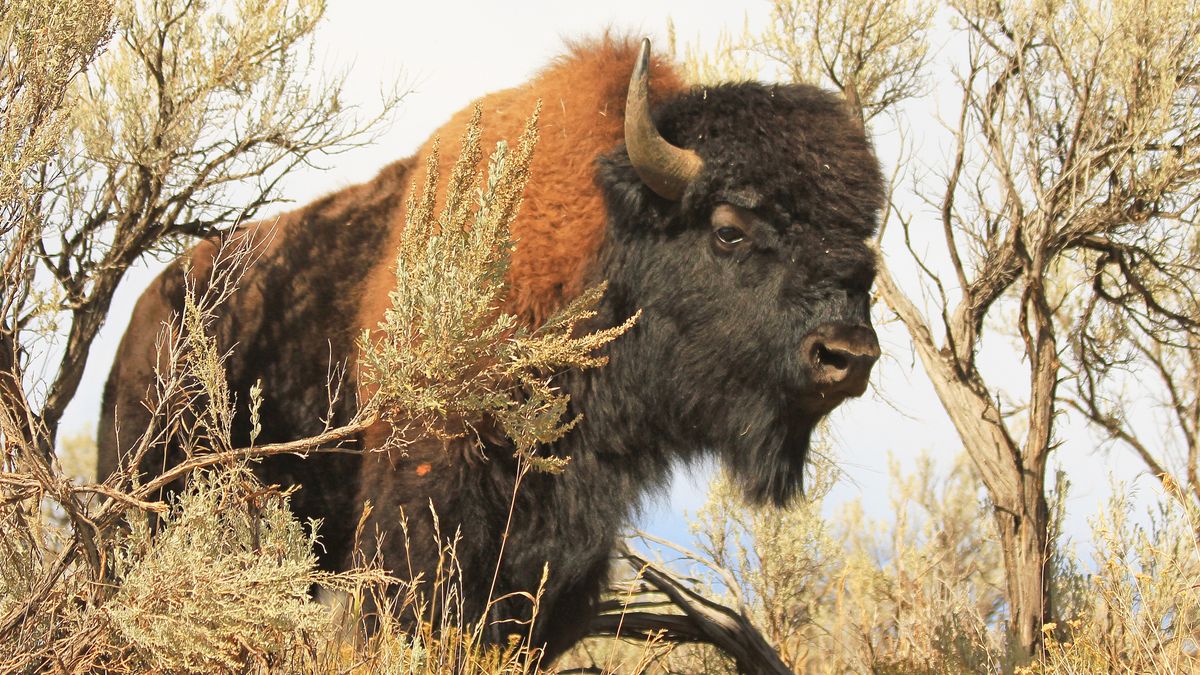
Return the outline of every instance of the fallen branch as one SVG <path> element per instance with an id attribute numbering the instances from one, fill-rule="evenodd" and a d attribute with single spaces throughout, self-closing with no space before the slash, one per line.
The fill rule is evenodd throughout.
<path id="1" fill-rule="evenodd" d="M 713 645 L 734 659 L 739 671 L 745 673 L 789 674 L 793 672 L 744 613 L 706 598 L 692 589 L 668 569 L 634 552 L 626 544 L 622 544 L 616 555 L 633 569 L 637 580 L 648 587 L 631 592 L 628 588 L 615 594 L 617 598 L 603 602 L 601 612 L 593 621 L 590 628 L 591 635 L 637 640 L 657 640 L 684 644 L 700 643 Z M 669 602 L 661 604 L 678 609 L 681 613 L 658 612 L 632 608 L 654 607 L 642 597 L 647 592 L 662 594 Z M 693 553 L 685 552 L 691 559 L 700 560 Z"/>

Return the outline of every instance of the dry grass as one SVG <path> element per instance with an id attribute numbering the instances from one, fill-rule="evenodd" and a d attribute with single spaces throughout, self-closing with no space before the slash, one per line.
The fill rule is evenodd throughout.
<path id="1" fill-rule="evenodd" d="M 1095 550 L 1091 574 L 1086 577 L 1065 622 L 1047 626 L 1047 651 L 1041 664 L 1030 672 L 1077 673 L 1114 672 L 1194 673 L 1200 671 L 1200 509 L 1181 495 L 1161 495 L 1145 525 L 1138 524 L 1127 492 L 1119 487 L 1105 510 L 1091 522 Z"/>

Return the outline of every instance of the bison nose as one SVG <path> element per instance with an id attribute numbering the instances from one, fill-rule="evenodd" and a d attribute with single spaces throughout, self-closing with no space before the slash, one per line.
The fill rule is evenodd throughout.
<path id="1" fill-rule="evenodd" d="M 869 326 L 827 323 L 819 326 L 807 335 L 801 342 L 802 352 L 812 372 L 812 379 L 816 389 L 821 395 L 838 394 L 845 396 L 858 396 L 865 392 L 871 368 L 881 355 L 876 333 Z"/>

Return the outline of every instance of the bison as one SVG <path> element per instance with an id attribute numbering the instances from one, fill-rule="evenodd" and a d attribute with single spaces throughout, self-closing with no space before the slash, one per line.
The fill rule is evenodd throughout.
<path id="1" fill-rule="evenodd" d="M 555 376 L 584 420 L 544 453 L 573 458 L 563 475 L 528 475 L 517 494 L 507 543 L 492 587 L 518 466 L 504 438 L 484 434 L 448 448 L 443 441 L 414 439 L 406 452 L 273 457 L 257 469 L 268 483 L 302 486 L 291 499 L 296 516 L 323 520 L 321 565 L 336 569 L 351 565 L 352 537 L 366 499 L 375 504 L 364 545 L 393 570 L 431 575 L 439 556 L 430 505 L 446 537 L 457 531 L 463 612 L 480 618 L 488 598 L 537 588 L 546 563 L 550 570 L 532 639 L 552 657 L 580 639 L 593 615 L 619 533 L 646 494 L 665 487 L 673 465 L 715 453 L 752 502 L 785 505 L 798 491 L 813 429 L 841 400 L 862 394 L 880 349 L 868 315 L 875 262 L 868 243 L 876 228 L 883 192 L 878 162 L 860 124 L 838 97 L 809 85 L 744 82 L 686 88 L 668 62 L 649 57 L 649 44 L 608 37 L 577 45 L 525 85 L 481 97 L 486 142 L 515 137 L 538 99 L 544 101 L 540 141 L 518 220 L 505 309 L 535 327 L 586 288 L 605 279 L 609 286 L 588 329 L 616 326 L 641 309 L 641 318 L 630 332 L 604 348 L 610 362 L 604 368 Z M 331 361 L 347 363 L 345 384 L 354 391 L 355 336 L 377 325 L 386 309 L 407 189 L 418 184 L 428 144 L 414 157 L 389 165 L 372 181 L 342 190 L 243 233 L 273 230 L 275 234 L 220 313 L 215 330 L 222 347 L 235 348 L 226 368 L 230 389 L 242 398 L 259 378 L 265 387 L 259 443 L 285 441 L 320 432 L 327 405 L 327 374 Z M 168 269 L 141 296 L 107 382 L 99 435 L 101 476 L 118 469 L 122 452 L 150 422 L 141 400 L 153 380 L 158 326 L 181 309 L 187 274 L 200 278 L 212 264 L 216 241 L 205 241 Z M 472 114 L 469 107 L 438 131 L 446 169 L 458 152 L 454 143 Z M 181 459 L 170 444 L 139 468 L 149 474 Z M 513 601 L 493 606 L 491 618 L 526 618 L 529 603 Z M 382 423 L 357 439 L 362 449 L 379 448 L 390 431 Z M 334 422 L 351 419 L 354 397 L 342 397 Z M 247 441 L 250 422 L 241 415 L 234 436 Z M 408 518 L 408 540 L 400 532 L 400 513 Z"/>

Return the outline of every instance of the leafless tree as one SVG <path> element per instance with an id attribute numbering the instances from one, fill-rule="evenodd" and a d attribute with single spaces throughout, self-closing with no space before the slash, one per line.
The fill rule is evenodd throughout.
<path id="1" fill-rule="evenodd" d="M 955 70 L 960 98 L 949 125 L 955 141 L 947 163 L 933 179 L 914 178 L 914 192 L 927 209 L 893 208 L 884 222 L 899 226 L 912 257 L 885 250 L 880 259 L 877 294 L 902 323 L 989 496 L 1003 546 L 1012 636 L 1026 658 L 1038 652 L 1052 608 L 1046 578 L 1050 516 L 1046 498 L 1046 473 L 1060 413 L 1073 408 L 1137 451 L 1154 473 L 1165 474 L 1164 447 L 1149 448 L 1121 412 L 1114 370 L 1137 359 L 1161 379 L 1180 455 L 1175 482 L 1194 486 L 1197 454 L 1195 376 L 1196 316 L 1196 184 L 1200 172 L 1200 12 L 1185 3 L 1112 1 L 1035 3 L 960 0 L 935 18 L 927 5 L 895 1 L 779 0 L 766 33 L 743 38 L 743 47 L 794 78 L 828 82 L 841 90 L 866 124 L 882 113 L 903 116 L 900 106 L 930 78 L 925 40 L 935 19 L 950 46 L 967 54 Z M 986 335 L 1017 345 L 1027 389 L 1014 397 L 984 375 L 978 359 Z M 912 265 L 920 278 L 905 284 L 893 270 Z"/>
<path id="2" fill-rule="evenodd" d="M 901 319 L 992 500 L 1004 548 L 1013 635 L 1027 654 L 1036 652 L 1051 611 L 1046 574 L 1049 517 L 1045 489 L 1047 461 L 1056 444 L 1055 419 L 1063 409 L 1060 386 L 1074 367 L 1086 374 L 1100 365 L 1085 348 L 1070 352 L 1072 337 L 1086 333 L 1095 311 L 1074 314 L 1071 307 L 1080 296 L 1153 333 L 1190 331 L 1196 299 L 1188 290 L 1196 269 L 1177 241 L 1191 226 L 1196 198 L 1193 186 L 1200 172 L 1200 130 L 1197 126 L 1200 14 L 1174 3 L 1058 4 L 1034 7 L 962 2 L 955 12 L 968 40 L 969 58 L 961 76 L 963 99 L 955 130 L 956 146 L 941 190 L 920 189 L 939 210 L 944 243 L 953 273 L 951 280 L 924 266 L 936 309 L 926 314 L 897 283 L 886 264 L 881 267 L 879 294 Z M 981 373 L 977 358 L 987 319 L 998 320 L 1003 298 L 1016 303 L 1016 321 L 1000 331 L 1015 333 L 1023 350 L 1029 398 L 1018 406 L 1005 405 Z M 915 221 L 900 215 L 907 236 Z"/>

